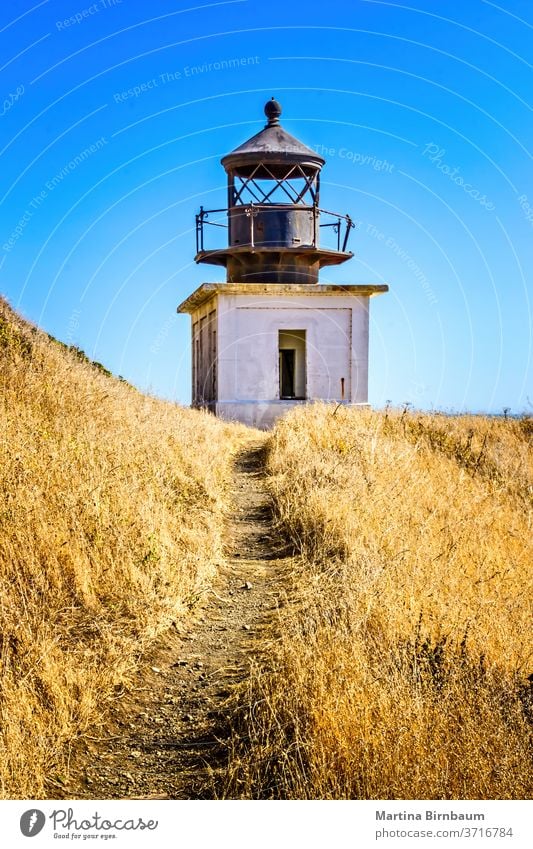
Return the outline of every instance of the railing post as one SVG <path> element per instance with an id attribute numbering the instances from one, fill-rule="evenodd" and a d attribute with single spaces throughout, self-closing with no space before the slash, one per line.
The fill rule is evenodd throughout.
<path id="1" fill-rule="evenodd" d="M 346 215 L 346 228 L 342 251 L 345 252 L 347 245 L 349 235 L 350 231 L 354 226 L 352 220 L 349 215 Z"/>
<path id="2" fill-rule="evenodd" d="M 246 216 L 250 218 L 250 246 L 255 248 L 254 239 L 254 219 L 256 215 L 260 212 L 254 208 L 253 202 L 251 205 L 246 208 L 245 212 Z"/>
<path id="3" fill-rule="evenodd" d="M 200 219 L 200 248 L 202 252 L 204 249 L 204 233 L 203 228 L 204 210 L 203 206 L 201 206 L 199 215 Z"/>

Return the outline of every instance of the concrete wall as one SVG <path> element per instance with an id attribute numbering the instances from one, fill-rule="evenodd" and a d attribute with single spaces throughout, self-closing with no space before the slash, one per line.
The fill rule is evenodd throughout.
<path id="1" fill-rule="evenodd" d="M 192 316 L 192 400 L 193 406 L 206 406 L 214 410 L 214 403 L 217 398 L 218 369 L 217 354 L 217 323 L 216 300 L 214 299 L 201 306 Z"/>
<path id="2" fill-rule="evenodd" d="M 287 347 L 294 347 L 300 357 L 305 356 L 305 367 L 298 369 L 303 380 L 296 389 L 310 402 L 316 400 L 366 405 L 368 395 L 368 295 L 310 293 L 277 297 L 261 294 L 226 294 L 220 291 L 191 313 L 193 325 L 193 404 L 206 406 L 224 419 L 241 421 L 253 426 L 267 428 L 280 416 L 303 401 L 280 400 L 279 352 L 280 342 Z M 304 331 L 305 342 L 286 344 L 284 332 Z M 342 399 L 341 379 L 345 381 Z"/>
<path id="3" fill-rule="evenodd" d="M 306 335 L 306 349 L 307 399 L 341 401 L 341 377 L 345 383 L 345 400 L 357 403 L 366 403 L 368 387 L 368 296 L 326 295 L 286 296 L 282 299 L 257 295 L 218 295 L 218 358 L 219 364 L 218 401 L 279 401 L 279 364 L 278 347 L 280 330 L 304 330 Z"/>
<path id="4" fill-rule="evenodd" d="M 341 378 L 344 378 L 344 402 L 365 405 L 368 399 L 368 296 L 318 294 L 277 298 L 260 295 L 226 295 L 218 293 L 215 297 L 217 304 L 217 346 L 218 356 L 216 413 L 222 417 L 261 427 L 270 427 L 275 419 L 300 402 L 280 400 L 279 357 L 280 331 L 305 330 L 305 396 L 307 400 L 341 401 Z M 212 302 L 202 307 L 205 316 L 213 310 Z M 196 313 L 192 321 L 198 321 Z"/>

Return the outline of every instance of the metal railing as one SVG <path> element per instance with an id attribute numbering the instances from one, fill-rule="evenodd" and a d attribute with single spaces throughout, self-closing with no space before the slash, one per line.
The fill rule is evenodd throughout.
<path id="1" fill-rule="evenodd" d="M 333 232 L 337 234 L 337 250 L 345 253 L 351 229 L 355 229 L 356 225 L 348 214 L 345 216 L 325 210 L 321 209 L 317 210 L 322 214 L 331 216 L 337 219 L 336 221 L 319 224 L 320 228 L 333 228 Z M 342 222 L 345 223 L 344 235 L 342 238 L 342 246 L 341 248 Z"/>
<path id="2" fill-rule="evenodd" d="M 250 220 L 249 242 L 240 242 L 239 247 L 245 246 L 255 247 L 254 219 L 260 212 L 279 210 L 292 211 L 291 205 L 273 204 L 250 204 L 228 208 L 213 209 L 207 210 L 202 206 L 196 216 L 196 253 L 205 252 L 205 246 L 204 231 L 206 226 L 228 229 L 228 216 L 231 211 L 238 210 Z M 331 228 L 336 236 L 336 248 L 329 248 L 342 252 L 346 251 L 350 232 L 356 226 L 349 215 L 343 215 L 316 207 L 309 207 L 313 214 L 313 238 L 311 247 L 318 248 L 318 230 Z M 224 213 L 226 219 L 224 222 L 209 220 L 210 216 Z M 323 223 L 319 221 L 320 215 L 331 216 L 334 220 Z M 227 242 L 223 247 L 232 247 Z M 296 213 L 301 210 L 295 207 Z"/>

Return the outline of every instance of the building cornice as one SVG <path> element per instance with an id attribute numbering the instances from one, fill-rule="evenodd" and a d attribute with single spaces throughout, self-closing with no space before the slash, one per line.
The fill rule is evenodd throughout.
<path id="1" fill-rule="evenodd" d="M 335 296 L 344 295 L 369 297 L 389 292 L 389 287 L 385 284 L 354 284 L 347 285 L 331 284 L 309 284 L 229 283 L 222 282 L 218 283 L 203 283 L 185 300 L 177 308 L 178 313 L 191 313 L 216 296 L 254 295 L 282 297 L 321 296 Z"/>

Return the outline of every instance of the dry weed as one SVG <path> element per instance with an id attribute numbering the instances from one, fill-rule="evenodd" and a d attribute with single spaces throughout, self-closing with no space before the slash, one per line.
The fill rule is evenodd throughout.
<path id="1" fill-rule="evenodd" d="M 532 456 L 527 420 L 493 419 L 478 416 L 448 417 L 389 411 L 382 413 L 316 405 L 294 413 L 277 425 L 272 438 L 269 461 L 272 491 L 281 524 L 305 559 L 307 570 L 298 579 L 301 608 L 280 618 L 281 641 L 277 672 L 254 676 L 241 732 L 251 738 L 250 746 L 237 747 L 232 768 L 232 790 L 236 795 L 285 798 L 521 798 L 531 795 L 533 697 L 531 623 L 533 584 L 531 572 Z"/>
<path id="2" fill-rule="evenodd" d="M 115 687 L 126 679 L 147 642 L 188 609 L 191 601 L 212 576 L 221 558 L 222 511 L 233 449 L 240 428 L 226 426 L 209 415 L 187 410 L 144 396 L 126 384 L 109 377 L 24 322 L 0 298 L 0 634 L 1 738 L 0 791 L 3 798 L 52 796 L 65 771 L 64 744 L 100 718 Z"/>

